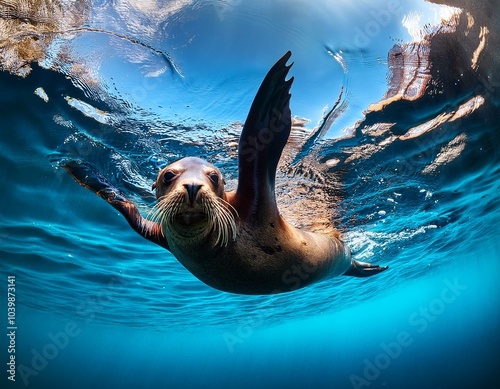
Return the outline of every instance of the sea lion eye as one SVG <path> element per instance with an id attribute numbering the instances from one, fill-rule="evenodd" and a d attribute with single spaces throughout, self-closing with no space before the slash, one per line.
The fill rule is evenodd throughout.
<path id="1" fill-rule="evenodd" d="M 217 173 L 213 172 L 214 173 L 210 173 L 209 176 L 210 180 L 216 185 L 220 184 L 219 183 L 219 175 Z"/>
<path id="2" fill-rule="evenodd" d="M 163 179 L 164 183 L 168 183 L 170 182 L 177 177 L 177 174 L 171 171 L 166 171 L 163 177 Z"/>

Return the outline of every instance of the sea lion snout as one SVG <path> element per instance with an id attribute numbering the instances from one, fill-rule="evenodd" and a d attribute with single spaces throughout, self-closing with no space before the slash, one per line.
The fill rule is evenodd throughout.
<path id="1" fill-rule="evenodd" d="M 196 183 L 192 182 L 193 183 L 187 183 L 183 184 L 183 185 L 187 192 L 188 198 L 190 204 L 193 205 L 197 197 L 199 191 L 203 185 L 203 184 Z"/>

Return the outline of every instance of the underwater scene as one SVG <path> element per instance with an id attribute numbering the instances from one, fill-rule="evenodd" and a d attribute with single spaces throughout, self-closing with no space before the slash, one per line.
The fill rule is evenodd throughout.
<path id="1" fill-rule="evenodd" d="M 66 389 L 175 388 L 445 389 L 500 388 L 500 225 L 500 4 L 495 0 L 141 0 L 0 0 L 0 328 L 0 388 Z M 274 187 L 265 187 L 275 198 L 279 213 L 293 227 L 318 233 L 335 229 L 349 248 L 355 261 L 389 268 L 373 277 L 328 277 L 310 284 L 308 269 L 293 267 L 283 273 L 282 286 L 268 294 L 239 294 L 214 288 L 177 260 L 171 252 L 139 236 L 121 212 L 93 192 L 89 181 L 105 182 L 134 204 L 142 217 L 154 220 L 160 216 L 154 189 L 159 171 L 183 157 L 197 157 L 212 163 L 222 174 L 226 192 L 240 188 L 239 138 L 259 87 L 273 65 L 289 52 L 291 130 L 277 167 Z M 228 230 L 221 249 L 246 235 Z M 269 150 L 264 132 L 254 145 L 258 150 Z M 85 174 L 78 179 L 67 166 L 86 166 Z M 263 243 L 265 255 L 275 251 Z"/>

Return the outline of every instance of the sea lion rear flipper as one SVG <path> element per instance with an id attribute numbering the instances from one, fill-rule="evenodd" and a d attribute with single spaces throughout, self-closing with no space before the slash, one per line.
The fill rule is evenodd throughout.
<path id="1" fill-rule="evenodd" d="M 278 214 L 274 193 L 276 169 L 283 149 L 287 142 L 291 128 L 291 115 L 289 104 L 291 96 L 289 92 L 293 79 L 285 80 L 291 65 L 285 65 L 291 55 L 290 50 L 271 68 L 262 83 L 254 99 L 242 131 L 239 142 L 239 172 L 238 187 L 236 193 L 236 203 L 241 212 L 251 216 Z"/>
<path id="2" fill-rule="evenodd" d="M 378 274 L 388 269 L 388 266 L 383 266 L 375 265 L 368 263 L 352 260 L 351 265 L 347 271 L 342 274 L 346 276 L 361 277 L 367 277 Z"/>
<path id="3" fill-rule="evenodd" d="M 158 223 L 154 223 L 142 217 L 136 206 L 118 189 L 112 186 L 106 178 L 99 173 L 95 167 L 88 163 L 80 160 L 76 161 L 66 161 L 60 165 L 73 176 L 75 180 L 83 186 L 89 189 L 108 202 L 124 216 L 132 228 L 143 237 L 167 249 L 168 249 L 168 244 L 162 233 L 161 227 Z"/>

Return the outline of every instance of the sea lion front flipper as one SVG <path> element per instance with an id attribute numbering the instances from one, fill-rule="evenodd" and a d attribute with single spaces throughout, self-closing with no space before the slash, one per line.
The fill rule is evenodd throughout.
<path id="1" fill-rule="evenodd" d="M 83 161 L 65 161 L 61 166 L 73 176 L 75 180 L 83 186 L 89 189 L 108 202 L 124 216 L 132 228 L 143 237 L 169 250 L 168 244 L 162 232 L 161 225 L 150 221 L 142 217 L 136 206 L 118 189 L 112 186 L 105 177 L 100 174 L 95 167 L 88 163 Z"/>
<path id="2" fill-rule="evenodd" d="M 342 274 L 346 276 L 361 277 L 367 277 L 378 274 L 388 269 L 388 266 L 384 266 L 374 265 L 369 263 L 352 260 L 351 265 L 347 271 Z"/>
<path id="3" fill-rule="evenodd" d="M 285 65 L 291 55 L 290 50 L 271 68 L 262 83 L 254 99 L 240 137 L 238 154 L 239 176 L 235 202 L 241 216 L 259 217 L 264 214 L 275 218 L 278 214 L 274 193 L 276 169 L 283 149 L 287 142 L 291 128 L 291 115 L 289 104 L 291 96 L 289 92 L 293 79 L 285 80 L 291 65 Z"/>

